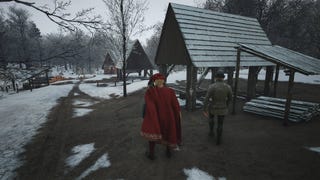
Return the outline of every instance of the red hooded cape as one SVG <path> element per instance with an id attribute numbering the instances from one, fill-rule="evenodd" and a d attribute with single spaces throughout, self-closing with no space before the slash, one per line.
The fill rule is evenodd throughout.
<path id="1" fill-rule="evenodd" d="M 180 107 L 175 94 L 171 88 L 165 87 L 150 87 L 145 94 L 145 101 L 146 105 L 145 109 L 145 113 L 141 129 L 141 135 L 150 141 L 157 141 L 170 146 L 175 146 L 181 143 L 181 132 L 180 111 Z"/>

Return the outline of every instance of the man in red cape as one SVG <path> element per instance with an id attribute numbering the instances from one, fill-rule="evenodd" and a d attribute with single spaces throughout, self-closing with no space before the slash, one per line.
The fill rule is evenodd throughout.
<path id="1" fill-rule="evenodd" d="M 166 145 L 166 154 L 169 159 L 171 156 L 171 152 L 170 148 L 176 148 L 181 142 L 181 114 L 180 107 L 175 94 L 174 90 L 164 85 L 165 78 L 166 77 L 159 73 L 153 75 L 150 80 L 154 82 L 154 86 L 148 88 L 145 94 L 145 107 L 143 121 L 140 134 L 149 141 L 149 152 L 146 153 L 147 157 L 152 160 L 154 159 L 154 153 L 155 143 L 160 143 Z"/>

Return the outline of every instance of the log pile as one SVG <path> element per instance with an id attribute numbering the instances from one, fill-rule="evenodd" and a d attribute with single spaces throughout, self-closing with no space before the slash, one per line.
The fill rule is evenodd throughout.
<path id="1" fill-rule="evenodd" d="M 274 98 L 270 97 L 260 96 L 245 103 L 243 110 L 246 112 L 248 112 L 260 115 L 278 118 L 282 119 L 284 118 L 285 108 L 286 99 Z M 311 102 L 292 100 L 290 109 L 289 114 L 289 121 L 296 122 L 309 121 L 314 117 L 320 114 L 320 104 Z"/>

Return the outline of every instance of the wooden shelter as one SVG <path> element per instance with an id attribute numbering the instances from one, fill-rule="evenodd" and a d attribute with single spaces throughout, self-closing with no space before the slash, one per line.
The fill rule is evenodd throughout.
<path id="1" fill-rule="evenodd" d="M 175 65 L 184 65 L 187 67 L 186 104 L 187 110 L 195 110 L 197 88 L 199 84 L 209 70 L 212 70 L 212 76 L 218 68 L 222 68 L 227 69 L 228 75 L 228 82 L 232 85 L 232 79 L 237 60 L 237 52 L 235 48 L 239 43 L 243 43 L 253 45 L 267 45 L 271 46 L 271 43 L 262 29 L 257 19 L 224 13 L 216 12 L 209 10 L 171 3 L 169 3 L 155 59 L 155 63 L 160 66 L 160 72 L 168 75 Z M 269 66 L 273 68 L 274 64 L 244 51 L 241 55 L 241 60 L 240 65 L 249 67 L 249 79 L 254 81 L 254 77 L 260 66 Z M 198 68 L 205 68 L 204 73 L 198 81 L 197 77 L 197 72 Z M 254 92 L 254 86 L 248 85 L 248 92 Z"/>
<path id="2" fill-rule="evenodd" d="M 126 63 L 127 63 L 126 72 L 130 73 L 134 72 L 138 72 L 140 74 L 144 69 L 144 76 L 146 76 L 148 70 L 150 70 L 154 69 L 154 68 L 149 59 L 142 46 L 139 41 L 140 40 L 136 40 L 133 44 L 129 49 L 129 55 L 128 55 Z"/>
<path id="3" fill-rule="evenodd" d="M 305 75 L 315 75 L 320 74 L 320 60 L 291 50 L 277 45 L 270 46 L 256 45 L 240 44 L 236 47 L 237 51 L 237 59 L 236 74 L 236 78 L 234 90 L 234 95 L 233 112 L 235 112 L 235 99 L 237 95 L 237 84 L 239 76 L 239 72 L 241 61 L 241 52 L 248 53 L 267 60 L 275 64 L 276 64 L 276 74 L 275 81 L 274 92 L 276 92 L 278 78 L 279 68 L 280 66 L 285 68 L 285 71 L 289 78 L 287 97 L 285 105 L 284 120 L 284 125 L 287 125 L 289 116 L 292 97 L 292 92 L 294 81 L 294 76 L 296 71 Z"/>
<path id="4" fill-rule="evenodd" d="M 214 75 L 217 68 L 222 68 L 227 69 L 228 77 L 228 82 L 233 85 L 232 79 L 235 68 L 236 70 L 236 80 L 234 84 L 234 97 L 233 112 L 235 112 L 235 105 L 237 94 L 237 87 L 240 67 L 249 67 L 247 94 L 249 99 L 255 95 L 255 87 L 259 70 L 261 66 L 266 66 L 265 90 L 265 94 L 269 94 L 269 86 L 272 79 L 274 66 L 276 68 L 274 88 L 274 93 L 276 93 L 277 83 L 280 66 L 285 68 L 289 79 L 288 91 L 284 119 L 284 124 L 287 124 L 290 107 L 295 72 L 299 72 L 306 75 L 320 74 L 320 60 L 279 46 L 272 45 L 256 19 L 252 18 L 218 12 L 182 5 L 170 3 L 168 7 L 155 60 L 156 64 L 160 65 L 160 72 L 168 75 L 175 65 L 187 65 L 186 105 L 188 110 L 195 110 L 195 103 L 198 84 L 208 71 L 212 69 L 212 76 Z M 206 68 L 198 81 L 197 74 L 198 68 Z"/>
<path id="5" fill-rule="evenodd" d="M 104 74 L 114 74 L 116 73 L 116 69 L 115 64 L 113 60 L 113 58 L 111 58 L 111 56 L 108 52 L 105 58 L 105 61 L 103 62 L 102 69 L 104 70 Z"/>
<path id="6" fill-rule="evenodd" d="M 33 88 L 38 88 L 43 86 L 47 86 L 50 84 L 49 81 L 48 72 L 49 74 L 49 68 L 42 67 L 40 68 L 30 68 L 25 70 L 21 70 L 19 71 L 19 75 L 17 76 L 22 82 L 26 81 L 29 83 L 24 83 L 23 86 L 24 89 L 29 89 L 32 91 Z"/>

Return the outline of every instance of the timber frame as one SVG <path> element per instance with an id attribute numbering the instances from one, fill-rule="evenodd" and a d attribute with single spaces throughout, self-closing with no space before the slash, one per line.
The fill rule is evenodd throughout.
<path id="1" fill-rule="evenodd" d="M 274 87 L 274 93 L 273 95 L 275 98 L 276 94 L 277 85 L 279 74 L 279 68 L 282 67 L 286 68 L 285 72 L 289 77 L 287 93 L 286 99 L 283 125 L 286 126 L 288 125 L 291 103 L 293 94 L 292 92 L 294 84 L 294 77 L 296 72 L 298 72 L 307 75 L 313 75 L 320 74 L 320 60 L 312 57 L 307 56 L 279 46 L 273 46 L 269 47 L 261 46 L 252 46 L 243 44 L 239 44 L 239 46 L 234 48 L 238 49 L 237 50 L 237 54 L 236 73 L 234 90 L 233 103 L 233 108 L 232 112 L 235 114 L 236 101 L 237 95 L 237 87 L 239 76 L 240 65 L 241 57 L 241 52 L 245 52 L 260 57 L 269 61 L 276 64 L 276 69 Z M 271 80 L 272 80 L 273 68 L 267 67 L 266 77 L 265 84 L 265 94 L 270 89 L 268 85 Z M 250 71 L 249 74 L 250 77 Z"/>
<path id="2" fill-rule="evenodd" d="M 270 96 L 270 85 L 273 78 L 274 68 L 276 68 L 274 87 L 274 96 L 276 96 L 277 83 L 279 76 L 279 70 L 280 66 L 288 69 L 289 83 L 286 107 L 286 112 L 284 124 L 287 124 L 293 85 L 295 72 L 299 72 L 306 75 L 320 74 L 320 60 L 299 53 L 276 45 L 272 45 L 259 23 L 257 19 L 253 18 L 230 14 L 217 12 L 173 3 L 169 3 L 155 59 L 155 63 L 159 66 L 160 72 L 168 76 L 175 65 L 183 65 L 187 68 L 185 93 L 186 99 L 186 110 L 191 111 L 196 110 L 196 95 L 202 91 L 198 88 L 206 75 L 211 69 L 212 73 L 211 81 L 214 82 L 214 75 L 219 68 L 223 68 L 225 73 L 227 73 L 228 81 L 230 85 L 234 84 L 234 98 L 233 111 L 235 114 L 235 104 L 237 96 L 238 80 L 240 67 L 249 67 L 247 91 L 247 101 L 257 95 L 255 91 L 257 80 L 257 76 L 262 67 L 266 67 L 266 74 L 264 86 L 264 95 Z M 197 79 L 197 71 L 201 68 L 206 68 L 199 79 Z M 233 82 L 234 70 L 236 78 Z"/>
<path id="3" fill-rule="evenodd" d="M 214 83 L 214 75 L 219 68 L 223 68 L 227 74 L 228 80 L 228 84 L 232 85 L 236 61 L 236 51 L 234 48 L 239 42 L 243 43 L 247 43 L 255 45 L 271 45 L 271 43 L 262 29 L 257 19 L 242 16 L 216 12 L 199 8 L 173 3 L 169 3 L 165 19 L 163 25 L 160 39 L 155 59 L 155 63 L 159 66 L 159 72 L 167 76 L 176 64 L 185 66 L 187 70 L 186 75 L 186 85 L 185 89 L 186 107 L 187 111 L 192 111 L 196 109 L 196 96 L 203 93 L 199 87 L 204 78 L 210 70 L 212 73 L 211 82 Z M 260 58 L 244 53 L 241 63 L 242 66 L 272 66 L 273 64 Z M 200 78 L 196 79 L 200 67 L 205 69 Z"/>

